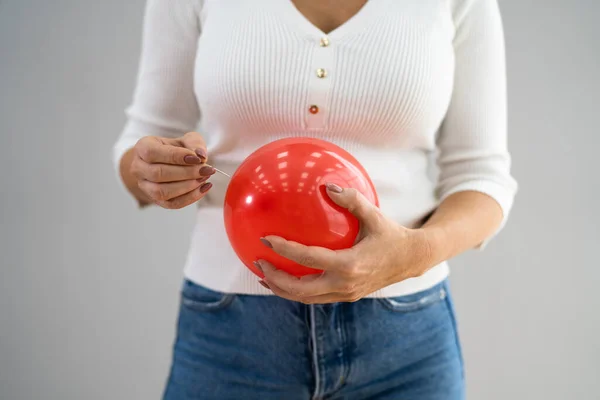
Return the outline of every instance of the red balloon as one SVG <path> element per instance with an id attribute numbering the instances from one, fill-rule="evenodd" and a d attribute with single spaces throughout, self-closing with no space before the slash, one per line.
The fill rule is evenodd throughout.
<path id="1" fill-rule="evenodd" d="M 280 256 L 260 242 L 260 238 L 269 235 L 275 235 L 310 246 L 319 246 L 335 250 L 352 247 L 359 232 L 359 221 L 345 209 L 332 202 L 325 190 L 325 184 L 331 182 L 345 188 L 355 188 L 374 204 L 379 205 L 375 189 L 365 170 L 353 156 L 341 148 L 327 141 L 310 138 L 287 138 L 272 142 L 256 150 L 241 164 L 232 177 L 225 196 L 224 219 L 226 230 L 233 249 L 244 264 L 261 279 L 264 275 L 252 263 L 259 259 L 267 260 L 278 268 L 298 277 L 323 271 L 306 267 Z"/>

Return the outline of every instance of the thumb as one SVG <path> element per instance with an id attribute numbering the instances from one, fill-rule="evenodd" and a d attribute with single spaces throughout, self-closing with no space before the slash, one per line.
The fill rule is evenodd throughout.
<path id="1" fill-rule="evenodd" d="M 365 196 L 357 190 L 353 188 L 343 188 L 333 183 L 327 183 L 326 186 L 328 195 L 334 203 L 346 209 L 358 219 L 362 227 L 372 232 L 380 230 L 381 220 L 381 215 L 377 207 L 367 200 Z"/>
<path id="2" fill-rule="evenodd" d="M 188 132 L 181 138 L 181 142 L 184 147 L 195 152 L 202 160 L 202 162 L 206 162 L 208 158 L 207 152 L 206 143 L 202 136 L 196 132 Z"/>

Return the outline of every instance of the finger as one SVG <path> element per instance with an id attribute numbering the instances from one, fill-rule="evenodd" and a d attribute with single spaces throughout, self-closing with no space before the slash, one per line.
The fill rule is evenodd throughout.
<path id="1" fill-rule="evenodd" d="M 361 226 L 369 231 L 376 231 L 381 228 L 382 222 L 382 217 L 377 207 L 366 199 L 364 195 L 354 188 L 343 188 L 333 183 L 327 183 L 326 186 L 328 195 L 334 203 L 346 209 L 351 213 L 361 222 Z"/>
<path id="2" fill-rule="evenodd" d="M 201 158 L 202 162 L 206 162 L 208 158 L 207 154 L 207 150 L 206 143 L 203 137 L 199 133 L 195 132 L 189 132 L 184 135 L 181 141 L 184 147 L 195 152 L 195 154 Z"/>
<path id="3" fill-rule="evenodd" d="M 135 175 L 140 179 L 144 179 L 149 181 L 158 183 L 175 182 L 190 180 L 194 180 L 212 176 L 216 171 L 213 167 L 205 165 L 197 166 L 184 166 L 165 164 L 148 164 L 141 162 L 142 165 L 138 167 L 137 165 L 133 166 Z"/>
<path id="4" fill-rule="evenodd" d="M 178 197 L 168 200 L 155 202 L 160 206 L 164 208 L 171 209 L 180 209 L 185 207 L 198 201 L 204 197 L 212 187 L 212 183 L 206 182 L 201 184 L 198 188 L 190 192 Z"/>
<path id="5" fill-rule="evenodd" d="M 199 179 L 213 175 L 216 172 L 214 168 L 205 165 L 201 166 L 196 165 L 192 166 L 185 166 L 165 164 L 148 164 L 144 162 L 132 164 L 132 170 L 135 176 L 141 179 L 157 183 L 176 182 L 188 180 L 194 180 Z"/>
<path id="6" fill-rule="evenodd" d="M 355 302 L 361 299 L 361 297 L 349 297 L 348 295 L 341 293 L 333 293 L 329 294 L 320 296 L 308 297 L 301 300 L 302 303 L 307 304 L 327 304 L 332 303 L 351 302 Z"/>
<path id="7" fill-rule="evenodd" d="M 170 141 L 162 138 L 149 136 L 141 139 L 135 146 L 136 154 L 140 159 L 149 164 L 156 163 L 179 165 L 194 165 L 201 164 L 201 159 L 196 155 L 194 151 L 183 147 L 177 146 L 175 141 Z"/>
<path id="8" fill-rule="evenodd" d="M 301 302 L 301 299 L 291 295 L 275 285 L 273 282 L 267 284 L 266 282 L 264 283 L 268 285 L 268 289 L 270 290 L 276 295 L 282 298 L 292 301 Z"/>
<path id="9" fill-rule="evenodd" d="M 271 247 L 275 252 L 282 256 L 307 267 L 324 270 L 339 269 L 347 260 L 338 252 L 323 247 L 313 246 L 307 246 L 293 241 L 289 241 L 277 236 L 268 235 L 261 240 L 267 247 Z"/>
<path id="10" fill-rule="evenodd" d="M 303 297 L 297 297 L 292 295 L 280 288 L 276 285 L 274 283 L 270 283 L 268 288 L 276 295 L 291 301 L 299 302 L 305 304 L 325 304 L 349 301 L 345 295 L 341 293 L 332 293 L 319 296 Z"/>
<path id="11" fill-rule="evenodd" d="M 316 274 L 308 275 L 298 278 L 282 270 L 278 269 L 266 260 L 258 260 L 257 262 L 264 275 L 264 279 L 269 286 L 275 285 L 281 290 L 285 292 L 285 296 L 296 299 L 332 293 L 336 291 L 331 276 L 326 274 Z"/>
<path id="12" fill-rule="evenodd" d="M 142 191 L 148 195 L 152 199 L 156 201 L 166 201 L 171 200 L 188 193 L 200 187 L 207 178 L 202 181 L 201 179 L 195 180 L 189 180 L 177 182 L 157 183 L 146 180 L 139 181 L 138 185 Z"/>

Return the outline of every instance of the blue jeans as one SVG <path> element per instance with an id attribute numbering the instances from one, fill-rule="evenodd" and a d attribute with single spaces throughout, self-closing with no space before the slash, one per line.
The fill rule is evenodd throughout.
<path id="1" fill-rule="evenodd" d="M 168 400 L 258 400 L 361 399 L 455 400 L 464 399 L 464 384 L 463 367 L 453 308 L 446 281 L 430 289 L 413 295 L 382 299 L 364 299 L 354 303 L 340 303 L 321 305 L 305 305 L 273 296 L 260 296 L 223 294 L 186 281 L 183 286 L 180 312 L 172 366 L 163 399 Z"/>

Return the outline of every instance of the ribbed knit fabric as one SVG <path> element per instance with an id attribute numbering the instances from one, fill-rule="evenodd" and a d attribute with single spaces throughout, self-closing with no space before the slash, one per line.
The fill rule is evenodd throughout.
<path id="1" fill-rule="evenodd" d="M 127 110 L 128 122 L 113 151 L 116 169 L 123 154 L 145 135 L 176 136 L 198 129 L 207 139 L 210 163 L 230 173 L 255 149 L 275 139 L 292 136 L 315 136 L 335 143 L 352 153 L 364 166 L 375 184 L 383 213 L 403 225 L 413 226 L 452 193 L 469 190 L 484 192 L 496 200 L 507 218 L 518 185 L 511 176 L 506 137 L 506 86 L 503 31 L 496 0 L 370 0 L 353 18 L 327 35 L 310 23 L 289 0 L 204 0 L 148 0 L 139 75 L 133 103 Z M 209 195 L 201 201 L 184 274 L 193 281 L 218 291 L 270 295 L 238 260 L 228 242 L 223 224 L 222 203 L 228 180 L 216 175 Z M 371 295 L 375 297 L 403 295 L 426 289 L 447 277 L 449 267 L 443 262 L 423 276 L 398 283 Z M 439 179 L 432 179 L 431 159 L 437 154 Z M 319 108 L 316 114 L 308 110 L 313 105 Z"/>

